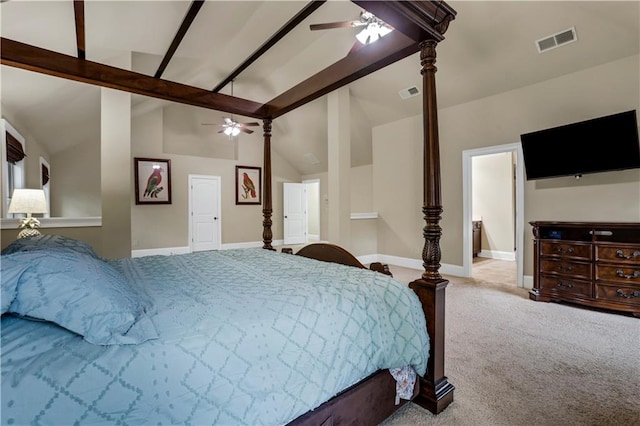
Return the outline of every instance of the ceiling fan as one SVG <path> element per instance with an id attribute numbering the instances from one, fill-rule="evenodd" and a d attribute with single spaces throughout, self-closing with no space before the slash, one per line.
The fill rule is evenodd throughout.
<path id="1" fill-rule="evenodd" d="M 241 131 L 248 134 L 252 134 L 254 131 L 247 128 L 248 127 L 252 127 L 261 125 L 257 122 L 250 122 L 242 123 L 234 120 L 233 115 L 230 117 L 223 117 L 224 123 L 222 124 L 206 123 L 202 123 L 202 125 L 216 125 L 222 127 L 217 133 L 223 133 L 230 137 L 233 137 L 239 135 Z M 233 96 L 233 79 L 231 82 L 231 96 Z"/>
<path id="2" fill-rule="evenodd" d="M 357 20 L 334 22 L 329 23 L 313 24 L 310 25 L 310 31 L 350 27 L 364 27 L 364 29 L 356 35 L 356 37 L 360 43 L 364 45 L 372 43 L 394 30 L 392 27 L 368 11 L 362 10 Z"/>

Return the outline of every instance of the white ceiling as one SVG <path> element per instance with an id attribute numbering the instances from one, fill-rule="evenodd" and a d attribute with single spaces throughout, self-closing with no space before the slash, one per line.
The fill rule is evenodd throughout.
<path id="1" fill-rule="evenodd" d="M 609 1 L 449 1 L 458 14 L 437 50 L 438 107 L 448 107 L 521 87 L 640 53 L 640 1 L 613 2 Z M 207 0 L 161 78 L 211 90 L 308 2 L 302 1 L 228 1 Z M 13 68 L 2 65 L 2 108 L 30 129 L 30 133 L 53 153 L 85 141 L 99 138 L 100 112 L 100 88 Z M 86 49 L 88 60 L 110 64 L 117 58 L 131 54 L 133 71 L 154 75 L 190 5 L 190 1 L 85 1 Z M 309 32 L 309 24 L 357 19 L 360 9 L 348 1 L 330 1 L 316 11 L 283 40 L 235 79 L 234 96 L 265 102 L 346 55 L 353 44 L 357 29 L 347 28 Z M 371 163 L 371 127 L 421 113 L 421 96 L 402 101 L 397 91 L 412 86 L 421 87 L 419 55 L 416 54 L 350 84 L 352 124 L 352 165 Z M 72 1 L 31 1 L 9 0 L 0 5 L 2 36 L 69 55 L 76 55 L 75 27 Z M 322 97 L 274 121 L 273 148 L 303 174 L 326 171 L 326 97 Z M 541 54 L 536 49 L 535 40 L 575 26 L 578 41 Z M 134 113 L 139 114 L 164 104 L 158 101 L 133 95 Z M 220 122 L 227 114 L 193 108 L 207 122 Z M 261 131 L 250 135 L 240 135 L 241 143 L 249 143 L 260 139 Z M 322 162 L 313 166 L 304 156 L 311 152 Z M 212 131 L 211 138 L 225 137 Z M 229 86 L 221 92 L 229 94 Z"/>

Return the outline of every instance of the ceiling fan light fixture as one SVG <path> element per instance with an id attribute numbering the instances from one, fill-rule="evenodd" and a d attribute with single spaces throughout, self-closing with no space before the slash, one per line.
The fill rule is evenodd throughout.
<path id="1" fill-rule="evenodd" d="M 380 25 L 377 21 L 368 23 L 365 28 L 356 35 L 356 37 L 360 43 L 364 45 L 373 43 L 382 37 L 390 33 L 392 29 L 384 25 Z"/>
<path id="2" fill-rule="evenodd" d="M 240 128 L 238 124 L 239 123 L 233 122 L 232 123 L 226 126 L 223 132 L 225 135 L 230 136 L 235 136 L 239 135 L 240 131 Z"/>

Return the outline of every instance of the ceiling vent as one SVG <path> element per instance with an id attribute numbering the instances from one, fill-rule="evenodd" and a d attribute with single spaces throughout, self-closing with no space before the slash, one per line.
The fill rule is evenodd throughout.
<path id="1" fill-rule="evenodd" d="M 572 42 L 577 41 L 577 37 L 575 27 L 570 28 L 555 34 L 536 41 L 536 45 L 539 53 L 541 53 Z"/>
<path id="2" fill-rule="evenodd" d="M 421 93 L 419 89 L 415 86 L 413 86 L 408 88 L 400 90 L 398 93 L 403 100 L 419 95 Z"/>

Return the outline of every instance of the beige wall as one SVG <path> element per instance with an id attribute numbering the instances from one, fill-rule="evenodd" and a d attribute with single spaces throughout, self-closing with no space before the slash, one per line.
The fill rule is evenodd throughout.
<path id="1" fill-rule="evenodd" d="M 514 165 L 512 152 L 499 153 L 472 157 L 472 220 L 482 220 L 482 238 L 481 251 L 487 251 L 505 253 L 514 253 L 515 216 L 514 203 Z"/>
<path id="2" fill-rule="evenodd" d="M 102 202 L 102 230 L 104 237 L 102 241 L 102 248 L 103 256 L 109 258 L 125 258 L 131 256 L 131 232 L 132 228 L 130 195 L 133 182 L 131 168 L 124 166 L 131 161 L 131 93 L 101 87 L 101 146 L 100 157 L 101 161 L 100 174 Z"/>
<path id="3" fill-rule="evenodd" d="M 102 213 L 100 150 L 101 145 L 99 140 L 91 140 L 54 154 L 49 162 L 51 167 L 51 217 L 99 217 Z"/>
<path id="4" fill-rule="evenodd" d="M 318 236 L 319 238 L 320 232 L 320 182 L 315 183 L 310 183 L 306 185 L 307 193 L 308 219 L 308 234 Z"/>
<path id="5" fill-rule="evenodd" d="M 314 174 L 304 175 L 300 178 L 303 180 L 312 180 L 316 179 L 319 180 L 320 225 L 320 241 L 328 241 L 328 211 L 329 207 L 328 198 L 328 172 Z"/>
<path id="6" fill-rule="evenodd" d="M 350 179 L 350 197 L 351 213 L 366 213 L 373 212 L 373 194 L 372 165 L 367 165 L 351 168 Z M 351 243 L 350 250 L 355 256 L 373 254 L 377 254 L 377 219 L 359 219 L 355 220 L 351 220 Z"/>
<path id="7" fill-rule="evenodd" d="M 442 263 L 462 265 L 463 236 L 462 187 L 462 150 L 519 142 L 519 135 L 526 132 L 632 109 L 640 110 L 639 56 L 627 58 L 547 81 L 494 96 L 439 110 L 440 151 L 442 168 L 443 234 L 441 241 Z M 423 244 L 421 230 L 424 225 L 420 211 L 422 203 L 422 116 L 415 117 L 373 128 L 373 156 L 374 208 L 380 212 L 378 243 L 379 253 L 418 258 Z M 582 179 L 564 178 L 527 182 L 525 186 L 525 222 L 538 220 L 640 221 L 640 170 L 634 170 L 585 175 Z M 525 231 L 525 275 L 532 275 L 532 246 L 530 229 L 527 224 Z"/>

